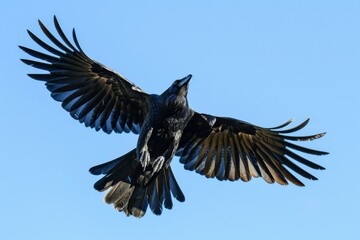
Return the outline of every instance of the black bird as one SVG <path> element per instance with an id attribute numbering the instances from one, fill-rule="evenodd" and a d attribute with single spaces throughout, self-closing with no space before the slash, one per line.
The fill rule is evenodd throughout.
<path id="1" fill-rule="evenodd" d="M 39 21 L 41 29 L 54 46 L 49 45 L 28 31 L 31 38 L 39 45 L 51 54 L 45 54 L 22 46 L 18 46 L 30 55 L 43 61 L 21 59 L 24 63 L 49 72 L 44 74 L 28 74 L 31 78 L 43 81 L 55 100 L 62 102 L 62 106 L 75 119 L 89 127 L 109 133 L 132 132 L 139 135 L 136 148 L 118 158 L 90 169 L 91 174 L 106 175 L 94 184 L 94 188 L 99 191 L 110 189 L 105 196 L 105 202 L 128 215 L 143 217 L 149 205 L 153 213 L 161 215 L 163 206 L 170 210 L 173 204 L 171 195 L 182 203 L 185 198 L 173 174 L 170 164 L 174 156 L 178 156 L 185 169 L 194 171 L 209 178 L 234 181 L 240 179 L 246 182 L 253 177 L 261 177 L 268 183 L 276 182 L 285 186 L 289 181 L 298 186 L 305 186 L 290 170 L 307 179 L 316 180 L 317 178 L 301 168 L 294 161 L 314 169 L 324 169 L 323 167 L 308 160 L 297 154 L 292 150 L 315 155 L 323 155 L 329 153 L 306 148 L 292 143 L 289 141 L 307 141 L 323 137 L 325 133 L 308 136 L 290 136 L 285 134 L 296 132 L 306 126 L 310 119 L 293 128 L 284 129 L 292 120 L 274 128 L 262 128 L 240 120 L 198 113 L 189 107 L 187 95 L 191 75 L 176 81 L 160 95 L 146 93 L 118 73 L 89 58 L 80 47 L 74 29 L 72 33 L 75 46 L 66 37 L 54 15 L 54 23 L 61 42 Z"/>

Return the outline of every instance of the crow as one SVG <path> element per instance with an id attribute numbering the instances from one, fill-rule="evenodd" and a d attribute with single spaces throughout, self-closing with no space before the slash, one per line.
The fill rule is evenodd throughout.
<path id="1" fill-rule="evenodd" d="M 189 106 L 187 95 L 192 74 L 176 81 L 160 95 L 147 93 L 118 73 L 87 56 L 80 46 L 74 28 L 72 32 L 73 43 L 70 42 L 62 30 L 55 15 L 54 24 L 60 38 L 56 38 L 39 19 L 40 28 L 53 45 L 47 44 L 28 30 L 28 34 L 33 40 L 51 54 L 47 54 L 22 46 L 18 46 L 28 54 L 43 61 L 20 59 L 26 64 L 49 72 L 38 74 L 28 74 L 32 79 L 44 81 L 53 99 L 62 103 L 62 107 L 75 119 L 89 127 L 106 132 L 127 133 L 132 132 L 139 135 L 136 148 L 116 159 L 93 167 L 88 171 L 95 175 L 105 175 L 93 185 L 97 191 L 108 191 L 104 199 L 106 203 L 113 205 L 116 210 L 122 211 L 128 216 L 143 217 L 149 207 L 154 214 L 160 215 L 164 207 L 170 210 L 173 206 L 172 197 L 181 202 L 186 200 L 172 172 L 170 163 L 174 156 L 178 156 L 185 169 L 196 172 L 209 178 L 233 181 L 240 179 L 247 182 L 253 177 L 262 177 L 266 182 L 287 185 L 289 181 L 298 186 L 305 186 L 292 172 L 310 180 L 318 180 L 293 161 L 314 169 L 325 169 L 297 154 L 293 150 L 314 155 L 324 155 L 329 153 L 303 147 L 290 142 L 316 140 L 326 133 L 315 134 L 310 136 L 292 136 L 286 135 L 297 131 L 308 125 L 309 119 L 295 127 L 285 129 L 294 119 L 274 128 L 264 128 L 233 118 L 215 116 L 196 112 Z"/>

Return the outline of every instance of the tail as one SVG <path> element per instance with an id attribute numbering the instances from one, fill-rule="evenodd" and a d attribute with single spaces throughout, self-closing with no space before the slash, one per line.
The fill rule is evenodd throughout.
<path id="1" fill-rule="evenodd" d="M 136 159 L 136 148 L 126 154 L 109 162 L 93 167 L 89 170 L 91 174 L 98 175 L 102 174 L 106 175 L 94 184 L 94 188 L 99 191 L 104 191 L 110 188 L 104 198 L 105 202 L 113 205 L 116 210 L 125 212 L 124 213 L 128 216 L 132 215 L 139 218 L 145 215 L 148 205 L 154 214 L 159 215 L 162 213 L 163 206 L 168 209 L 172 209 L 173 204 L 171 195 L 180 202 L 184 202 L 185 198 L 176 180 L 170 167 L 161 169 L 158 175 L 149 181 L 146 185 L 139 183 L 139 179 L 143 178 L 143 174 L 141 165 Z"/>

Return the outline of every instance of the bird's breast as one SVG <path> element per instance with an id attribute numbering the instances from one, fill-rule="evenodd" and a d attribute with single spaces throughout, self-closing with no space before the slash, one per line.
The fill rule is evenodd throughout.
<path id="1" fill-rule="evenodd" d="M 176 116 L 166 117 L 160 119 L 156 119 L 151 125 L 153 129 L 151 136 L 148 143 L 149 150 L 152 156 L 162 155 L 173 142 L 181 140 L 179 138 L 181 138 L 181 134 L 183 131 L 188 121 L 187 119 Z"/>

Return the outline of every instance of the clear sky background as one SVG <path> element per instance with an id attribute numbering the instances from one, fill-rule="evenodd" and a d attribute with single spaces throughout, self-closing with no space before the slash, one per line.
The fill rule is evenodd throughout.
<path id="1" fill-rule="evenodd" d="M 360 48 L 360 1 L 176 1 L 65 1 L 2 1 L 0 11 L 1 48 L 0 141 L 0 239 L 196 239 L 348 239 L 357 239 L 360 223 L 359 152 L 360 114 L 359 110 Z M 149 212 L 140 220 L 117 212 L 103 202 L 103 193 L 96 192 L 91 186 L 99 178 L 88 173 L 91 166 L 116 158 L 135 147 L 137 136 L 129 134 L 107 134 L 86 128 L 73 119 L 50 96 L 43 83 L 32 80 L 25 74 L 37 71 L 18 60 L 28 56 L 19 49 L 18 45 L 39 49 L 26 33 L 26 28 L 43 38 L 37 23 L 38 17 L 53 31 L 53 14 L 56 14 L 65 33 L 69 35 L 75 26 L 81 46 L 89 56 L 116 70 L 149 93 L 161 93 L 176 79 L 193 74 L 188 98 L 192 107 L 199 112 L 235 117 L 263 127 L 273 127 L 296 116 L 295 125 L 311 116 L 310 124 L 298 134 L 306 135 L 326 131 L 326 137 L 312 142 L 303 142 L 303 146 L 331 152 L 329 156 L 309 157 L 315 162 L 326 167 L 325 171 L 310 170 L 320 181 L 303 180 L 307 187 L 270 185 L 261 179 L 255 179 L 250 182 L 219 182 L 185 170 L 176 157 L 173 161 L 174 172 L 186 198 L 185 203 L 175 202 L 172 211 L 165 210 L 160 217 Z"/>

